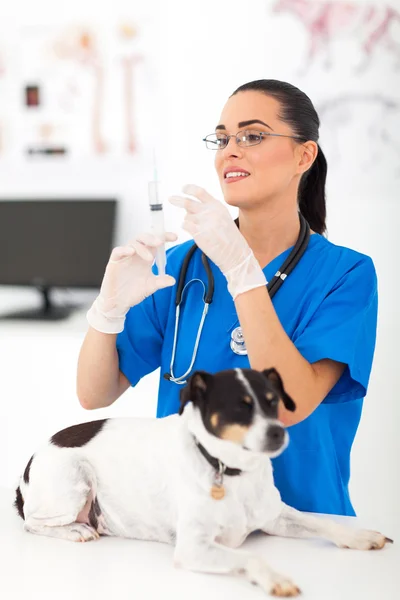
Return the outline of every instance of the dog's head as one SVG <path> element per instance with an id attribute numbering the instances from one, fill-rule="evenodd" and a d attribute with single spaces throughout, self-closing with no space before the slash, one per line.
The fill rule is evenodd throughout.
<path id="1" fill-rule="evenodd" d="M 294 411 L 297 406 L 284 390 L 282 381 L 277 371 L 273 368 L 260 372 L 252 369 L 238 369 L 221 371 L 213 375 L 203 371 L 196 371 L 190 378 L 186 386 L 181 391 L 181 405 L 179 414 L 183 413 L 185 405 L 190 402 L 199 410 L 204 426 L 208 432 L 221 439 L 231 441 L 250 451 L 265 453 L 272 457 L 282 453 L 288 442 L 288 436 L 282 424 L 278 419 L 278 405 L 281 400 L 287 410 Z"/>

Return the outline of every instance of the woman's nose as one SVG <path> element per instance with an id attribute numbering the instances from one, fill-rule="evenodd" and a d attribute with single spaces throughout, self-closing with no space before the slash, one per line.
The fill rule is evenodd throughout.
<path id="1" fill-rule="evenodd" d="M 224 157 L 231 156 L 240 156 L 242 153 L 242 148 L 238 145 L 236 136 L 231 135 L 233 136 L 228 137 L 227 144 L 224 149 L 223 147 L 222 153 Z"/>

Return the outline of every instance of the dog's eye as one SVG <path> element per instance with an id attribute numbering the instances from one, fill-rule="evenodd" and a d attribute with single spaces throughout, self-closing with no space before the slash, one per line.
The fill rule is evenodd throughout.
<path id="1" fill-rule="evenodd" d="M 253 406 L 253 401 L 250 396 L 245 396 L 241 398 L 241 404 L 246 406 L 248 408 L 252 408 Z"/>
<path id="2" fill-rule="evenodd" d="M 273 393 L 269 391 L 269 392 L 266 393 L 266 398 L 270 406 L 274 407 L 277 406 L 277 405 L 279 401 L 278 397 Z"/>

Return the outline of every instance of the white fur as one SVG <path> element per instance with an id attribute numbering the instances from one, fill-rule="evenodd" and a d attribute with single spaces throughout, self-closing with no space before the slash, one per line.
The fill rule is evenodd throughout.
<path id="1" fill-rule="evenodd" d="M 31 465 L 29 485 L 20 480 L 20 487 L 24 499 L 25 529 L 34 533 L 59 537 L 75 541 L 85 541 L 99 537 L 99 533 L 175 544 L 174 564 L 192 570 L 243 575 L 260 586 L 265 592 L 283 596 L 296 595 L 300 590 L 287 578 L 273 571 L 261 557 L 237 550 L 250 532 L 261 529 L 273 535 L 306 536 L 323 536 L 340 545 L 363 549 L 383 546 L 386 540 L 381 534 L 350 530 L 334 522 L 305 515 L 284 504 L 274 484 L 271 462 L 265 454 L 247 451 L 237 444 L 213 436 L 205 429 L 199 411 L 189 403 L 181 416 L 175 415 L 162 419 L 143 419 L 129 418 L 111 419 L 93 439 L 81 448 L 60 448 L 48 443 L 36 453 Z M 215 500 L 209 495 L 215 471 L 200 453 L 193 436 L 215 457 L 219 458 L 226 466 L 242 469 L 241 476 L 224 476 L 226 495 L 222 500 Z M 85 518 L 93 496 L 97 498 L 101 509 L 98 531 L 94 530 Z"/>
<path id="2" fill-rule="evenodd" d="M 242 369 L 237 368 L 235 369 L 237 377 L 237 378 L 243 386 L 246 392 L 252 399 L 255 404 L 258 404 L 257 398 L 255 393 L 250 384 L 250 383 L 243 373 Z"/>

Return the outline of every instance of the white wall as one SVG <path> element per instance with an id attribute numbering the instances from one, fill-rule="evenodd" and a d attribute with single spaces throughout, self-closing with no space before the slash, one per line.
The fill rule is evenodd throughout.
<path id="1" fill-rule="evenodd" d="M 46 23 L 92 22 L 103 32 L 120 18 L 137 18 L 150 27 L 140 49 L 149 59 L 142 69 L 138 108 L 140 152 L 134 157 L 115 152 L 98 158 L 88 154 L 70 159 L 29 164 L 15 153 L 0 155 L 0 195 L 53 194 L 117 194 L 122 204 L 116 242 L 125 240 L 147 225 L 146 187 L 151 167 L 151 138 L 156 137 L 159 167 L 165 196 L 189 182 L 197 183 L 220 197 L 217 179 L 213 170 L 213 156 L 204 149 L 201 138 L 213 130 L 227 96 L 240 84 L 259 78 L 276 78 L 290 81 L 308 93 L 322 114 L 321 143 L 329 162 L 328 193 L 328 224 L 330 240 L 372 255 L 378 272 L 380 295 L 378 343 L 369 392 L 353 453 L 352 497 L 359 514 L 398 514 L 400 499 L 398 468 L 400 449 L 395 425 L 400 415 L 397 398 L 400 381 L 396 358 L 400 327 L 395 290 L 397 247 L 396 228 L 399 222 L 400 148 L 398 137 L 400 122 L 400 70 L 395 68 L 399 55 L 378 44 L 370 64 L 361 72 L 356 67 L 363 62 L 362 46 L 369 34 L 362 16 L 369 5 L 359 0 L 351 0 L 355 16 L 337 35 L 332 24 L 331 69 L 325 68 L 326 53 L 321 51 L 307 70 L 304 66 L 311 38 L 306 29 L 291 12 L 273 14 L 274 1 L 204 0 L 198 4 L 178 0 L 142 3 L 119 0 L 106 9 L 93 1 L 83 3 L 76 0 L 68 3 L 68 14 L 46 1 L 32 6 L 0 8 L 0 31 L 8 30 L 8 36 L 18 41 L 20 27 L 44 18 Z M 67 424 L 103 415 L 84 412 L 77 404 L 74 387 L 77 354 L 85 329 L 84 321 L 78 319 L 55 328 L 0 325 L 1 402 L 0 447 L 4 445 L 6 464 L 0 462 L 0 485 L 12 485 L 16 472 L 34 449 L 39 437 Z M 152 375 L 108 410 L 106 414 L 154 414 L 157 377 Z M 179 233 L 181 213 L 165 203 L 167 226 Z M 0 288 L 0 304 L 15 303 L 14 292 Z M 387 6 L 375 0 L 377 9 L 371 25 L 378 24 Z M 12 106 L 0 102 L 0 120 L 14 114 Z M 113 123 L 120 106 L 110 104 L 106 119 Z M 399 25 L 394 24 L 392 33 L 400 49 Z M 336 2 L 338 12 L 344 3 Z M 24 298 L 34 297 L 26 290 Z M 314 1 L 314 12 L 321 3 Z"/>

